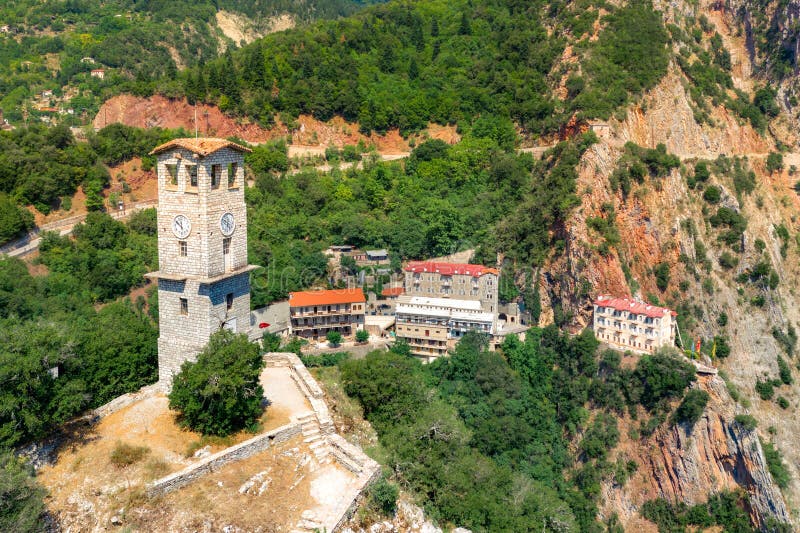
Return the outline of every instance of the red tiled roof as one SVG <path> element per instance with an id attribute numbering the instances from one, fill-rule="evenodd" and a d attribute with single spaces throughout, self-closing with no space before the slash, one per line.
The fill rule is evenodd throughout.
<path id="1" fill-rule="evenodd" d="M 637 314 L 642 314 L 652 318 L 661 317 L 668 313 L 675 317 L 677 313 L 667 308 L 652 305 L 636 300 L 625 298 L 621 298 L 605 295 L 601 295 L 594 301 L 594 305 L 604 307 L 609 307 L 621 311 L 626 311 Z"/>
<path id="2" fill-rule="evenodd" d="M 466 264 L 426 261 L 412 261 L 407 264 L 404 270 L 408 272 L 420 273 L 421 272 L 428 272 L 437 273 L 445 275 L 470 275 L 477 277 L 487 274 L 498 274 L 497 269 L 475 264 Z"/>
<path id="3" fill-rule="evenodd" d="M 289 303 L 290 307 L 301 307 L 336 304 L 359 303 L 366 302 L 365 296 L 361 288 L 356 288 L 352 289 L 345 289 L 289 292 Z"/>
<path id="4" fill-rule="evenodd" d="M 150 153 L 151 156 L 175 148 L 183 148 L 191 151 L 204 157 L 219 150 L 227 147 L 242 152 L 252 152 L 249 148 L 240 145 L 226 139 L 216 138 L 178 138 L 167 142 L 153 149 Z"/>
<path id="5" fill-rule="evenodd" d="M 404 288 L 402 287 L 392 287 L 388 288 L 384 288 L 381 293 L 382 296 L 398 296 L 404 293 Z"/>

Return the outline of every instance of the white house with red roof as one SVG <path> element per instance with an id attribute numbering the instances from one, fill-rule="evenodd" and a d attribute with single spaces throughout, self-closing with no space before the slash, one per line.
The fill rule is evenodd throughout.
<path id="1" fill-rule="evenodd" d="M 676 318 L 678 314 L 670 309 L 649 304 L 640 300 L 602 295 L 595 298 L 594 307 L 593 329 L 598 340 L 614 348 L 645 354 L 653 353 L 660 346 L 674 346 L 677 326 Z"/>

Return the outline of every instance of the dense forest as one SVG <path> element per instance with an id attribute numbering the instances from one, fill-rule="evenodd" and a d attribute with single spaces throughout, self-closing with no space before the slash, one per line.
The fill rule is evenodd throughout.
<path id="1" fill-rule="evenodd" d="M 510 118 L 534 135 L 553 132 L 575 112 L 588 117 L 606 117 L 635 94 L 654 85 L 666 71 L 668 34 L 658 14 L 645 2 L 615 9 L 603 19 L 605 29 L 596 41 L 590 39 L 599 5 L 590 1 L 570 4 L 524 3 L 497 1 L 479 3 L 433 1 L 422 3 L 395 3 L 369 8 L 350 18 L 316 24 L 305 30 L 273 35 L 225 57 L 182 73 L 186 95 L 191 99 L 214 100 L 221 108 L 270 122 L 275 112 L 309 113 L 324 120 L 336 114 L 359 123 L 364 130 L 384 131 L 395 127 L 404 132 L 416 131 L 429 122 L 453 123 L 484 113 Z M 566 82 L 570 95 L 566 102 L 552 93 L 563 74 L 561 59 L 568 43 L 588 60 L 582 74 L 572 73 Z"/>
<path id="2" fill-rule="evenodd" d="M 90 0 L 9 0 L 0 4 L 0 26 L 7 26 L 7 32 L 0 32 L 0 108 L 11 123 L 42 115 L 31 103 L 31 99 L 45 90 L 52 90 L 54 101 L 64 102 L 64 107 L 73 108 L 76 114 L 65 117 L 68 122 L 82 123 L 93 116 L 102 100 L 115 92 L 151 86 L 155 79 L 162 80 L 161 88 L 169 87 L 181 67 L 198 65 L 216 58 L 224 47 L 239 46 L 221 33 L 215 21 L 216 11 L 225 10 L 241 16 L 258 31 L 268 30 L 270 17 L 287 13 L 302 22 L 323 18 L 334 18 L 352 13 L 366 3 L 359 0 L 308 0 L 299 2 L 283 0 L 116 0 L 101 2 Z M 90 76 L 90 71 L 97 68 L 109 69 L 104 80 Z"/>
<path id="3" fill-rule="evenodd" d="M 129 293 L 131 288 L 143 283 L 142 275 L 156 264 L 155 212 L 139 212 L 126 226 L 102 213 L 93 213 L 75 231 L 75 240 L 46 233 L 41 248 L 41 262 L 50 273 L 32 277 L 25 262 L 10 258 L 0 260 L 0 401 L 0 447 L 12 446 L 45 436 L 58 425 L 86 409 L 103 404 L 121 394 L 154 382 L 157 376 L 156 339 L 157 303 L 142 296 L 133 301 L 119 298 Z"/>
<path id="4" fill-rule="evenodd" d="M 477 531 L 525 531 L 533 524 L 545 531 L 622 531 L 614 515 L 602 523 L 596 520 L 601 481 L 608 480 L 623 486 L 641 465 L 614 450 L 620 438 L 618 419 L 625 411 L 640 419 L 639 433 L 643 439 L 662 423 L 695 424 L 708 398 L 700 390 L 687 388 L 695 381 L 695 367 L 666 350 L 640 359 L 634 369 L 621 368 L 619 352 L 597 352 L 598 344 L 590 330 L 571 338 L 552 327 L 531 330 L 524 342 L 509 337 L 499 353 L 489 352 L 481 335 L 467 334 L 451 355 L 426 366 L 402 353 L 401 346 L 388 354 L 375 352 L 360 360 L 352 360 L 339 364 L 346 393 L 360 401 L 366 416 L 378 433 L 388 466 L 398 484 L 420 497 L 431 517 Z M 723 526 L 726 531 L 754 532 L 737 493 L 724 493 L 707 505 L 696 506 L 689 517 L 673 518 L 673 523 Z M 645 506 L 656 523 L 668 520 L 662 500 L 656 500 Z"/>

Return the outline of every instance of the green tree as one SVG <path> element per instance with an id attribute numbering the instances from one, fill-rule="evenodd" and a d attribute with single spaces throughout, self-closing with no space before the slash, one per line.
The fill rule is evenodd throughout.
<path id="1" fill-rule="evenodd" d="M 46 508 L 44 503 L 45 489 L 36 481 L 33 469 L 22 459 L 16 457 L 10 452 L 0 452 L 0 530 L 9 532 L 22 533 L 46 532 L 50 529 L 44 519 Z"/>
<path id="2" fill-rule="evenodd" d="M 262 402 L 264 392 L 258 380 L 264 363 L 257 346 L 249 341 L 246 335 L 233 333 L 227 330 L 222 330 L 212 335 L 203 351 L 198 355 L 197 362 L 184 362 L 180 372 L 173 378 L 173 389 L 169 396 L 169 407 L 179 412 L 178 420 L 180 424 L 205 434 L 224 436 L 245 428 L 253 428 L 263 411 Z"/>
<path id="3" fill-rule="evenodd" d="M 334 346 L 338 346 L 341 342 L 343 337 L 340 332 L 331 330 L 326 334 L 326 338 L 329 343 Z"/>
<path id="4" fill-rule="evenodd" d="M 359 342 L 364 342 L 368 341 L 370 336 L 368 331 L 364 329 L 363 329 L 356 331 L 356 340 Z"/>

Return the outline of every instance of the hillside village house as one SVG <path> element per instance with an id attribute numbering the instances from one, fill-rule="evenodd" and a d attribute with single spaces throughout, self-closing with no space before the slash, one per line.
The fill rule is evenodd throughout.
<path id="1" fill-rule="evenodd" d="M 421 261 L 408 263 L 405 268 L 405 293 L 397 297 L 396 310 L 396 338 L 407 341 L 413 354 L 430 361 L 445 355 L 467 331 L 476 331 L 487 334 L 490 339 L 490 347 L 495 348 L 507 334 L 522 334 L 528 328 L 517 323 L 513 324 L 498 319 L 498 293 L 499 271 L 482 265 Z"/>
<path id="2" fill-rule="evenodd" d="M 639 300 L 601 295 L 594 302 L 593 329 L 598 340 L 614 348 L 643 354 L 652 353 L 660 346 L 674 346 L 677 324 L 676 319 L 677 313 L 669 309 L 648 304 Z"/>
<path id="3" fill-rule="evenodd" d="M 305 339 L 320 340 L 325 338 L 328 332 L 333 331 L 339 332 L 344 337 L 352 337 L 358 329 L 364 329 L 364 318 L 366 307 L 366 298 L 361 288 L 326 290 L 293 292 L 289 293 L 289 309 L 292 334 Z"/>

